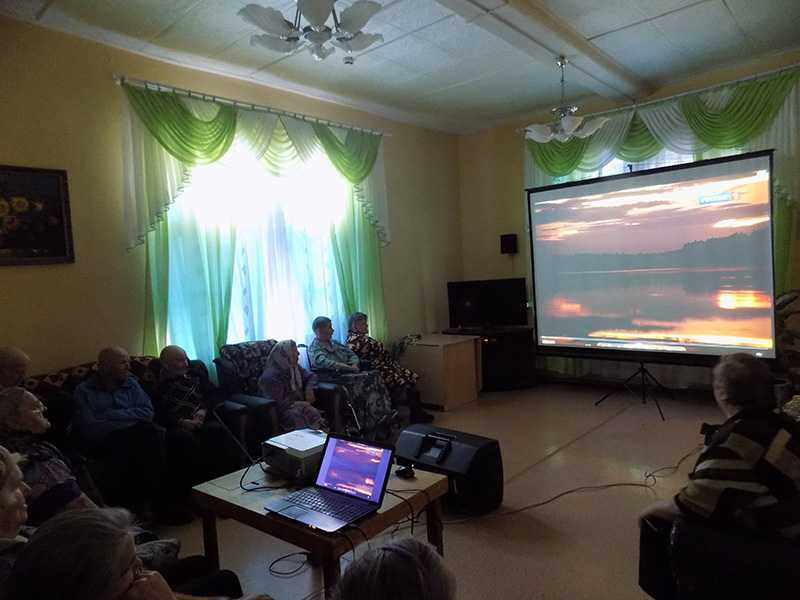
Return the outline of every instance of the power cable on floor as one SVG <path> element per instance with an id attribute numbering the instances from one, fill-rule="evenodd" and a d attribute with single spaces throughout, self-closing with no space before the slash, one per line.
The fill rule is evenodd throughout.
<path id="1" fill-rule="evenodd" d="M 542 507 L 568 495 L 581 492 L 606 490 L 612 488 L 629 487 L 651 489 L 656 485 L 659 478 L 670 476 L 676 472 L 688 458 L 702 450 L 703 445 L 698 445 L 681 457 L 675 465 L 667 466 L 644 472 L 644 483 L 634 482 L 625 482 L 585 486 L 581 486 L 561 492 L 545 500 L 528 504 L 518 508 L 502 512 L 450 520 L 444 520 L 442 524 L 456 525 L 474 521 L 481 519 L 496 518 L 517 514 L 535 508 Z M 658 475 L 664 472 L 669 472 L 669 475 Z"/>

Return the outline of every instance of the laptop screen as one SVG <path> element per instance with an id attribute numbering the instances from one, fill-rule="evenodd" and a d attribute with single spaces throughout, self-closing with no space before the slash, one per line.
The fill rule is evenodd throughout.
<path id="1" fill-rule="evenodd" d="M 390 449 L 373 446 L 364 443 L 341 439 L 330 436 L 316 481 L 316 485 L 351 496 L 377 503 L 381 500 L 384 483 L 389 472 L 392 453 Z"/>

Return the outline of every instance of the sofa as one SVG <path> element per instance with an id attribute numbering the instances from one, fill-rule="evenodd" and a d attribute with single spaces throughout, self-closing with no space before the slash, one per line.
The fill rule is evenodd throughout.
<path id="1" fill-rule="evenodd" d="M 220 386 L 227 393 L 232 395 L 236 394 L 255 395 L 259 394 L 258 381 L 264 369 L 268 355 L 277 342 L 276 340 L 259 340 L 227 345 L 220 348 L 220 356 L 214 360 L 219 378 Z M 342 386 L 330 383 L 320 382 L 315 386 L 316 406 L 323 414 L 333 432 L 342 432 L 344 426 L 341 409 L 342 403 Z M 276 435 L 280 433 L 276 415 L 274 429 Z"/>
<path id="2" fill-rule="evenodd" d="M 101 460 L 87 460 L 72 445 L 69 437 L 72 411 L 73 393 L 76 387 L 96 372 L 97 362 L 89 362 L 47 373 L 29 377 L 23 383 L 24 387 L 38 396 L 45 405 L 52 426 L 45 438 L 61 449 L 69 460 L 84 491 L 98 503 L 102 503 L 102 491 L 105 481 L 113 477 Z M 221 396 L 216 412 L 231 432 L 241 441 L 245 441 L 253 427 L 253 422 L 264 418 L 260 414 L 270 412 L 270 402 L 262 398 Z M 131 356 L 130 371 L 150 397 L 154 398 L 161 367 L 160 360 L 151 356 Z"/>

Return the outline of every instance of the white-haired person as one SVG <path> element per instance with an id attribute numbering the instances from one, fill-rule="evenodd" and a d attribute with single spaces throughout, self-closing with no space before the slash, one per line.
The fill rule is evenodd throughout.
<path id="1" fill-rule="evenodd" d="M 371 550 L 353 562 L 343 575 L 333 596 L 337 600 L 456 600 L 456 586 L 455 579 L 433 547 L 412 537 L 393 542 Z"/>
<path id="2" fill-rule="evenodd" d="M 0 446 L 0 599 L 5 599 L 5 587 L 17 554 L 26 539 L 19 535 L 27 519 L 27 508 L 25 495 L 29 491 L 23 480 L 22 473 L 18 465 L 21 460 L 20 455 L 11 453 L 4 447 Z"/>
<path id="3" fill-rule="evenodd" d="M 36 526 L 64 510 L 94 507 L 94 503 L 81 489 L 66 457 L 53 445 L 42 438 L 51 426 L 44 414 L 46 408 L 37 397 L 23 388 L 13 387 L 0 390 L 0 443 L 12 452 L 23 454 L 27 458 L 21 466 L 24 480 L 29 488 L 28 501 L 29 525 Z"/>
<path id="4" fill-rule="evenodd" d="M 800 540 L 800 430 L 794 420 L 776 410 L 770 369 L 764 361 L 743 352 L 722 356 L 713 371 L 713 389 L 715 400 L 726 420 L 710 434 L 685 487 L 674 497 L 656 502 L 645 509 L 640 516 L 642 539 L 640 553 L 640 586 L 653 597 L 670 597 L 674 586 L 670 570 L 669 543 L 673 521 L 680 515 L 724 531 L 775 539 Z"/>
<path id="5" fill-rule="evenodd" d="M 0 347 L 0 390 L 8 387 L 21 386 L 27 376 L 31 361 L 27 354 L 18 348 L 10 346 Z"/>
<path id="6" fill-rule="evenodd" d="M 18 553 L 6 585 L 7 600 L 177 600 L 200 597 L 227 598 L 242 598 L 242 593 L 238 578 L 231 571 L 220 571 L 206 577 L 172 587 L 159 572 L 145 570 L 137 556 L 131 531 L 132 515 L 124 509 L 95 508 L 65 512 L 41 526 Z M 268 597 L 250 595 L 247 600 L 264 599 Z"/>

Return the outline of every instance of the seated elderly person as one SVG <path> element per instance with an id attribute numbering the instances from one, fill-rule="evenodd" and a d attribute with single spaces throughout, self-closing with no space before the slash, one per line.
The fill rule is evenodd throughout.
<path id="1" fill-rule="evenodd" d="M 358 421 L 360 435 L 385 439 L 390 436 L 392 425 L 396 422 L 397 414 L 392 408 L 389 394 L 377 371 L 361 371 L 358 356 L 345 345 L 332 338 L 334 331 L 331 320 L 327 317 L 317 317 L 311 326 L 316 336 L 309 348 L 311 367 L 313 371 L 332 373 L 336 382 L 346 388 L 353 404 Z"/>
<path id="2" fill-rule="evenodd" d="M 373 338 L 369 334 L 368 316 L 364 313 L 357 312 L 350 316 L 348 336 L 346 342 L 348 347 L 358 356 L 360 360 L 369 362 L 373 368 L 378 370 L 384 383 L 389 391 L 395 406 L 407 404 L 410 412 L 410 419 L 412 423 L 428 423 L 433 421 L 433 415 L 424 411 L 415 388 L 415 384 L 419 376 L 415 373 L 403 367 L 394 359 L 381 342 Z"/>
<path id="3" fill-rule="evenodd" d="M 159 572 L 145 570 L 137 556 L 131 532 L 132 515 L 123 509 L 100 509 L 94 508 L 64 513 L 47 522 L 36 531 L 18 553 L 6 585 L 8 600 L 177 600 L 200 597 L 241 598 L 242 593 L 238 578 L 231 571 L 220 571 L 205 577 L 171 586 Z M 250 595 L 249 600 L 264 599 L 268 597 Z"/>
<path id="4" fill-rule="evenodd" d="M 274 400 L 278 416 L 279 426 L 283 432 L 306 428 L 319 429 L 324 426 L 324 421 L 320 413 L 313 405 L 315 401 L 314 386 L 317 378 L 299 365 L 299 353 L 296 343 L 292 340 L 284 340 L 276 344 L 271 350 L 266 362 L 264 370 L 259 380 L 259 390 L 263 396 Z"/>
<path id="5" fill-rule="evenodd" d="M 0 443 L 11 451 L 24 455 L 26 459 L 22 465 L 24 481 L 29 488 L 28 501 L 29 525 L 35 526 L 64 510 L 94 507 L 95 505 L 80 488 L 75 475 L 63 454 L 54 446 L 41 438 L 50 427 L 50 423 L 44 416 L 44 406 L 37 397 L 23 388 L 13 387 L 0 391 Z"/>
<path id="6" fill-rule="evenodd" d="M 153 423 L 154 411 L 150 399 L 129 371 L 129 355 L 123 348 L 111 347 L 99 352 L 97 373 L 75 388 L 72 421 L 72 434 L 77 445 L 90 456 L 101 457 L 112 464 L 113 484 L 102 488 L 108 502 L 149 512 L 151 502 L 160 498 L 166 472 L 165 441 L 164 430 Z"/>
<path id="7" fill-rule="evenodd" d="M 658 586 L 669 578 L 668 544 L 672 522 L 681 514 L 727 530 L 800 540 L 800 472 L 796 467 L 800 462 L 800 438 L 797 425 L 791 418 L 776 411 L 772 387 L 772 376 L 766 364 L 750 354 L 738 353 L 722 357 L 713 372 L 713 387 L 716 403 L 727 420 L 709 436 L 685 487 L 673 498 L 655 503 L 640 515 L 640 527 L 652 532 L 653 548 L 642 548 L 640 572 L 657 573 L 659 565 L 646 564 L 646 556 L 662 556 L 657 561 L 665 572 L 653 577 L 651 585 Z M 648 592 L 646 582 L 641 585 Z"/>
<path id="8" fill-rule="evenodd" d="M 0 389 L 22 385 L 30 367 L 30 358 L 20 349 L 13 347 L 2 347 L 0 350 Z"/>
<path id="9" fill-rule="evenodd" d="M 453 574 L 448 570 L 439 554 L 431 546 L 411 537 L 373 549 L 354 561 L 341 578 L 334 595 L 335 600 L 454 600 L 456 596 L 456 583 Z"/>
<path id="10" fill-rule="evenodd" d="M 167 429 L 170 461 L 176 463 L 172 471 L 184 470 L 189 471 L 190 485 L 214 478 L 237 469 L 241 462 L 240 451 L 232 436 L 212 413 L 219 401 L 218 390 L 210 383 L 206 369 L 189 363 L 187 354 L 181 347 L 173 345 L 164 348 L 160 354 L 161 367 L 155 400 L 156 408 L 156 421 Z"/>
<path id="11" fill-rule="evenodd" d="M 24 482 L 22 473 L 18 465 L 22 457 L 17 454 L 12 454 L 4 447 L 0 446 L 0 598 L 6 599 L 6 584 L 17 555 L 26 538 L 20 535 L 28 516 L 25 495 L 30 491 Z"/>

